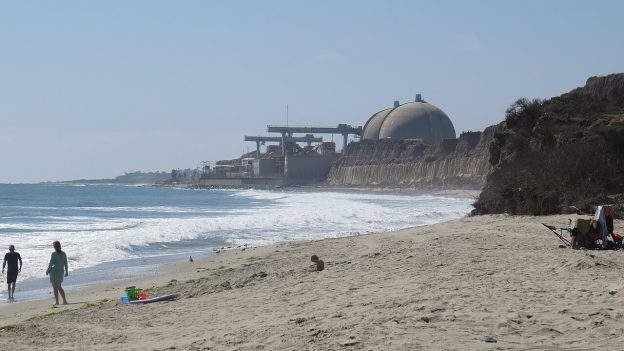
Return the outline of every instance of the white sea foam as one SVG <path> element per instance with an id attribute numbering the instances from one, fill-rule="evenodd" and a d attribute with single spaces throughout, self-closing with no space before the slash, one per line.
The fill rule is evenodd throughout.
<path id="1" fill-rule="evenodd" d="M 104 262 L 139 257 L 143 255 L 161 255 L 169 252 L 176 242 L 191 240 L 207 249 L 211 245 L 265 245 L 292 240 L 312 240 L 391 230 L 434 223 L 466 215 L 470 209 L 470 199 L 457 199 L 429 196 L 328 192 L 293 192 L 247 190 L 229 192 L 232 197 L 259 200 L 259 204 L 268 199 L 267 205 L 244 209 L 178 207 L 164 206 L 144 207 L 91 207 L 87 210 L 117 212 L 117 218 L 78 216 L 46 218 L 40 223 L 0 224 L 3 241 L 15 243 L 24 258 L 23 278 L 44 276 L 51 249 L 49 244 L 54 240 L 60 240 L 69 257 L 72 269 L 91 266 Z M 138 212 L 168 213 L 167 217 L 159 216 L 135 218 L 132 214 Z M 148 245 L 159 242 L 171 244 L 157 248 Z"/>

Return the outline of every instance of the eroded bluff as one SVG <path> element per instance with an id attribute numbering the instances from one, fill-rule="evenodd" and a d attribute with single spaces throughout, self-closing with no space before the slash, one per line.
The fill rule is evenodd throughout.
<path id="1" fill-rule="evenodd" d="M 616 215 L 622 215 L 624 193 L 624 74 L 613 74 L 608 76 L 588 78 L 585 86 L 546 101 L 520 99 L 508 109 L 500 132 L 496 134 L 490 149 L 490 161 L 493 168 L 486 181 L 484 188 L 475 205 L 475 213 L 501 213 L 538 215 L 558 213 L 577 210 L 582 212 L 591 213 L 597 204 L 611 203 L 616 205 Z"/>
<path id="2" fill-rule="evenodd" d="M 370 141 L 365 140 L 349 144 L 341 158 L 333 166 L 327 178 L 327 184 L 337 186 L 374 187 L 409 187 L 425 189 L 481 189 L 487 175 L 492 167 L 489 161 L 489 147 L 499 126 L 491 126 L 480 132 L 465 132 L 457 139 L 450 139 L 431 145 L 415 140 L 388 141 L 390 140 Z"/>

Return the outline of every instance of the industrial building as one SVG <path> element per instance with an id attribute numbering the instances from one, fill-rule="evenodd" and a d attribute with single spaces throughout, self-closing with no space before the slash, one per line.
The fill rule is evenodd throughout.
<path id="1" fill-rule="evenodd" d="M 280 136 L 245 136 L 244 141 L 256 142 L 256 151 L 251 154 L 244 155 L 238 163 L 226 162 L 222 161 L 204 174 L 200 180 L 200 185 L 209 186 L 272 186 L 310 184 L 324 181 L 332 165 L 340 156 L 334 142 L 324 142 L 322 137 L 315 136 L 315 134 L 339 134 L 343 136 L 343 149 L 347 146 L 349 134 L 359 138 L 362 133 L 362 127 L 354 127 L 344 124 L 340 124 L 335 127 L 279 126 L 267 126 L 267 133 L 280 133 Z M 277 144 L 267 145 L 265 154 L 261 152 L 261 146 L 271 143 Z M 304 134 L 304 136 L 295 136 L 295 134 Z M 301 147 L 299 143 L 306 143 Z"/>
<path id="2" fill-rule="evenodd" d="M 332 166 L 341 156 L 341 152 L 337 152 L 335 142 L 324 142 L 320 134 L 338 134 L 343 136 L 342 150 L 346 149 L 350 135 L 368 142 L 383 140 L 419 140 L 426 144 L 432 144 L 447 139 L 456 139 L 455 129 L 449 117 L 439 108 L 423 100 L 419 93 L 414 101 L 402 104 L 395 100 L 393 107 L 374 113 L 367 121 L 363 127 L 355 127 L 345 124 L 340 124 L 335 127 L 280 126 L 267 126 L 267 132 L 279 134 L 279 136 L 245 136 L 243 140 L 257 143 L 255 152 L 246 154 L 239 160 L 219 162 L 216 166 L 206 172 L 200 181 L 201 186 L 275 186 L 319 183 L 325 180 Z M 266 145 L 266 152 L 261 154 L 261 145 Z M 295 134 L 304 134 L 304 136 L 295 136 Z M 301 147 L 299 143 L 306 143 Z"/>

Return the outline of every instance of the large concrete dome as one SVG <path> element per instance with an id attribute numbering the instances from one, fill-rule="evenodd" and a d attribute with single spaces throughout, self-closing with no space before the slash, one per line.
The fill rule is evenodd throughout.
<path id="1" fill-rule="evenodd" d="M 392 140 L 421 139 L 425 142 L 430 144 L 435 143 L 444 139 L 455 139 L 456 137 L 454 126 L 448 116 L 439 108 L 422 100 L 418 94 L 415 102 L 411 102 L 400 105 L 396 102 L 393 108 L 380 111 L 371 116 L 364 127 L 362 139 L 369 140 L 373 140 L 388 139 Z"/>
<path id="2" fill-rule="evenodd" d="M 362 139 L 377 140 L 379 136 L 379 132 L 381 128 L 382 124 L 387 116 L 393 109 L 389 108 L 378 112 L 371 116 L 367 122 L 364 127 L 363 132 Z"/>

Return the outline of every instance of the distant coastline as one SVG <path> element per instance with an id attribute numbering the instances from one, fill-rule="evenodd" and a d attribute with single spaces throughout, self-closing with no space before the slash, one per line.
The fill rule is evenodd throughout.
<path id="1" fill-rule="evenodd" d="M 94 179 L 82 179 L 62 181 L 48 181 L 42 182 L 39 184 L 154 184 L 163 183 L 171 179 L 171 174 L 163 171 L 147 172 L 135 171 L 137 172 L 125 173 L 114 178 Z"/>

